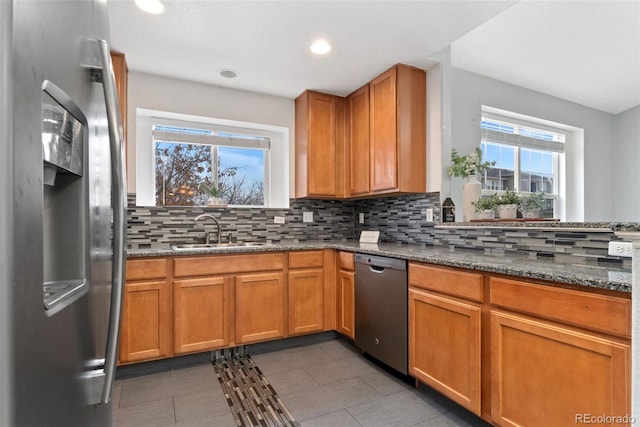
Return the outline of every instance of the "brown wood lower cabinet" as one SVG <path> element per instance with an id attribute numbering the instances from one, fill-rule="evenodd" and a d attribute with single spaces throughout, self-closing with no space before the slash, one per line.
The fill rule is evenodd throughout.
<path id="1" fill-rule="evenodd" d="M 481 327 L 483 292 L 483 277 L 478 274 L 414 263 L 409 264 L 409 370 L 411 375 L 476 414 L 481 415 Z"/>
<path id="2" fill-rule="evenodd" d="M 481 311 L 477 304 L 460 301 L 425 291 L 409 289 L 409 358 L 410 374 L 476 414 L 480 414 L 481 395 L 480 384 L 481 380 L 480 359 L 480 327 Z"/>
<path id="3" fill-rule="evenodd" d="M 170 272 L 168 260 L 163 258 L 126 260 L 126 280 L 124 291 L 119 352 L 119 363 L 127 363 L 168 357 L 172 355 L 171 339 L 171 299 L 170 285 L 168 279 Z"/>
<path id="4" fill-rule="evenodd" d="M 323 269 L 317 269 L 295 270 L 289 272 L 288 276 L 289 330 L 289 334 L 293 335 L 298 334 L 322 331 L 324 327 L 324 280 Z"/>
<path id="5" fill-rule="evenodd" d="M 497 425 L 510 426 L 529 426 L 560 427 L 584 423 L 584 416 L 629 416 L 630 345 L 595 335 L 575 330 L 556 323 L 537 320 L 496 310 L 491 310 L 492 416 Z"/>
<path id="6" fill-rule="evenodd" d="M 231 278 L 226 275 L 206 278 L 175 280 L 173 297 L 174 301 L 174 350 L 176 354 L 196 352 L 229 346 L 230 342 L 230 284 Z"/>
<path id="7" fill-rule="evenodd" d="M 354 254 L 349 252 L 337 252 L 337 261 L 338 267 L 337 271 L 336 292 L 336 330 L 351 339 L 355 339 L 355 289 Z"/>
<path id="8" fill-rule="evenodd" d="M 297 251 L 288 253 L 288 264 L 289 268 L 288 279 L 288 331 L 290 335 L 295 335 L 322 331 L 324 329 L 325 307 L 324 254 L 323 249 L 313 251 Z"/>
<path id="9" fill-rule="evenodd" d="M 236 275 L 235 280 L 235 339 L 237 345 L 285 337 L 285 301 L 284 278 L 282 272 L 270 272 L 268 273 L 248 274 Z"/>
<path id="10" fill-rule="evenodd" d="M 145 282 L 126 283 L 123 307 L 120 339 L 119 360 L 123 363 L 167 357 L 171 355 L 171 321 L 170 316 L 171 300 L 170 285 L 165 281 L 145 281 Z"/>

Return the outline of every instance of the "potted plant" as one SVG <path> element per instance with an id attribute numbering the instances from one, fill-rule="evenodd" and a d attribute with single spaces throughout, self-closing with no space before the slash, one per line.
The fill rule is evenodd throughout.
<path id="1" fill-rule="evenodd" d="M 497 194 L 493 194 L 489 196 L 484 196 L 472 203 L 475 209 L 475 219 L 495 219 L 495 212 L 497 205 Z"/>
<path id="2" fill-rule="evenodd" d="M 498 214 L 499 218 L 504 219 L 515 219 L 517 216 L 517 210 L 520 202 L 520 198 L 519 194 L 512 190 L 508 190 L 501 194 L 497 198 L 498 210 Z"/>
<path id="3" fill-rule="evenodd" d="M 494 162 L 482 161 L 482 150 L 477 146 L 469 155 L 460 156 L 455 148 L 451 150 L 451 163 L 447 168 L 447 173 L 449 177 L 453 176 L 463 178 L 468 178 L 467 182 L 463 184 L 462 190 L 463 196 L 463 217 L 466 222 L 474 217 L 474 208 L 472 204 L 480 198 L 481 192 L 481 185 L 477 180 L 477 175 L 484 172 L 488 168 L 496 163 Z"/>
<path id="4" fill-rule="evenodd" d="M 523 218 L 540 218 L 544 200 L 544 192 L 538 192 L 528 195 L 522 196 L 520 202 L 520 209 L 522 213 Z"/>
<path id="5" fill-rule="evenodd" d="M 216 205 L 220 204 L 220 191 L 218 187 L 216 185 L 212 184 L 202 184 L 200 188 L 205 193 L 209 196 L 208 201 L 208 205 Z"/>

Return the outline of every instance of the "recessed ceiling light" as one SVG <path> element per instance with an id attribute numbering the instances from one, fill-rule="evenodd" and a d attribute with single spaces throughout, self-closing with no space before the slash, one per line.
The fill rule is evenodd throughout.
<path id="1" fill-rule="evenodd" d="M 160 14 L 165 11 L 165 7 L 161 0 L 135 0 L 135 3 L 138 8 L 148 13 L 153 14 Z"/>
<path id="2" fill-rule="evenodd" d="M 228 69 L 223 69 L 219 70 L 220 77 L 221 76 L 225 78 L 229 78 L 231 79 L 237 77 L 237 73 L 235 71 Z"/>
<path id="3" fill-rule="evenodd" d="M 332 46 L 326 41 L 321 39 L 314 41 L 313 43 L 310 47 L 311 52 L 318 55 L 322 55 L 327 53 L 331 51 L 332 50 Z"/>

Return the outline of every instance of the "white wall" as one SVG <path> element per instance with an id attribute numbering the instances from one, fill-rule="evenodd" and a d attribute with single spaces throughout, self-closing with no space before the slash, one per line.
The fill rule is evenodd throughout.
<path id="1" fill-rule="evenodd" d="M 128 117 L 127 146 L 127 192 L 136 193 L 136 108 L 147 109 L 191 115 L 262 124 L 289 128 L 289 170 L 293 171 L 294 102 L 292 99 L 237 90 L 136 72 L 130 72 L 128 76 Z M 289 193 L 293 195 L 293 172 L 289 176 Z"/>
<path id="2" fill-rule="evenodd" d="M 479 145 L 481 106 L 485 105 L 584 129 L 584 170 L 579 165 L 580 147 L 573 147 L 573 151 L 567 151 L 567 177 L 569 181 L 567 187 L 568 221 L 609 221 L 613 219 L 614 122 L 613 115 L 466 71 L 450 67 L 451 79 L 451 134 L 449 142 L 443 141 L 442 157 L 444 166 L 450 164 L 450 148 L 455 147 L 462 153 L 467 153 Z M 461 179 L 452 177 L 451 194 L 457 206 L 461 206 Z M 446 175 L 446 168 L 442 168 L 443 183 L 448 183 L 449 179 Z M 580 187 L 584 187 L 584 200 L 579 199 Z"/>
<path id="3" fill-rule="evenodd" d="M 640 222 L 640 196 L 638 170 L 640 163 L 640 104 L 624 112 L 617 114 L 614 118 L 614 137 L 615 141 L 614 156 L 615 171 L 613 192 L 614 198 L 614 213 L 613 220 L 623 222 Z"/>

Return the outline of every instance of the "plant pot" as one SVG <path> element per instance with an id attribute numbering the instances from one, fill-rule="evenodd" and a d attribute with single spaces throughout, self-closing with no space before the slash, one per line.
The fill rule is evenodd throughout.
<path id="1" fill-rule="evenodd" d="M 517 213 L 518 205 L 516 204 L 500 204 L 502 205 L 498 205 L 498 215 L 500 219 L 514 219 L 517 217 Z"/>
<path id="2" fill-rule="evenodd" d="M 475 212 L 475 219 L 480 220 L 491 220 L 495 218 L 495 211 L 491 209 L 492 210 L 486 210 L 478 212 Z"/>
<path id="3" fill-rule="evenodd" d="M 541 213 L 539 209 L 535 209 L 537 210 L 532 210 L 522 211 L 522 214 L 523 218 L 533 219 L 534 218 L 539 218 L 541 217 Z"/>
<path id="4" fill-rule="evenodd" d="M 207 205 L 209 206 L 218 205 L 220 204 L 220 198 L 218 197 L 209 197 Z"/>
<path id="5" fill-rule="evenodd" d="M 462 187 L 463 209 L 463 220 L 466 222 L 471 220 L 475 218 L 475 208 L 472 203 L 478 201 L 481 195 L 481 183 L 477 181 L 476 175 L 472 175 L 467 178 L 467 182 L 464 183 Z"/>

